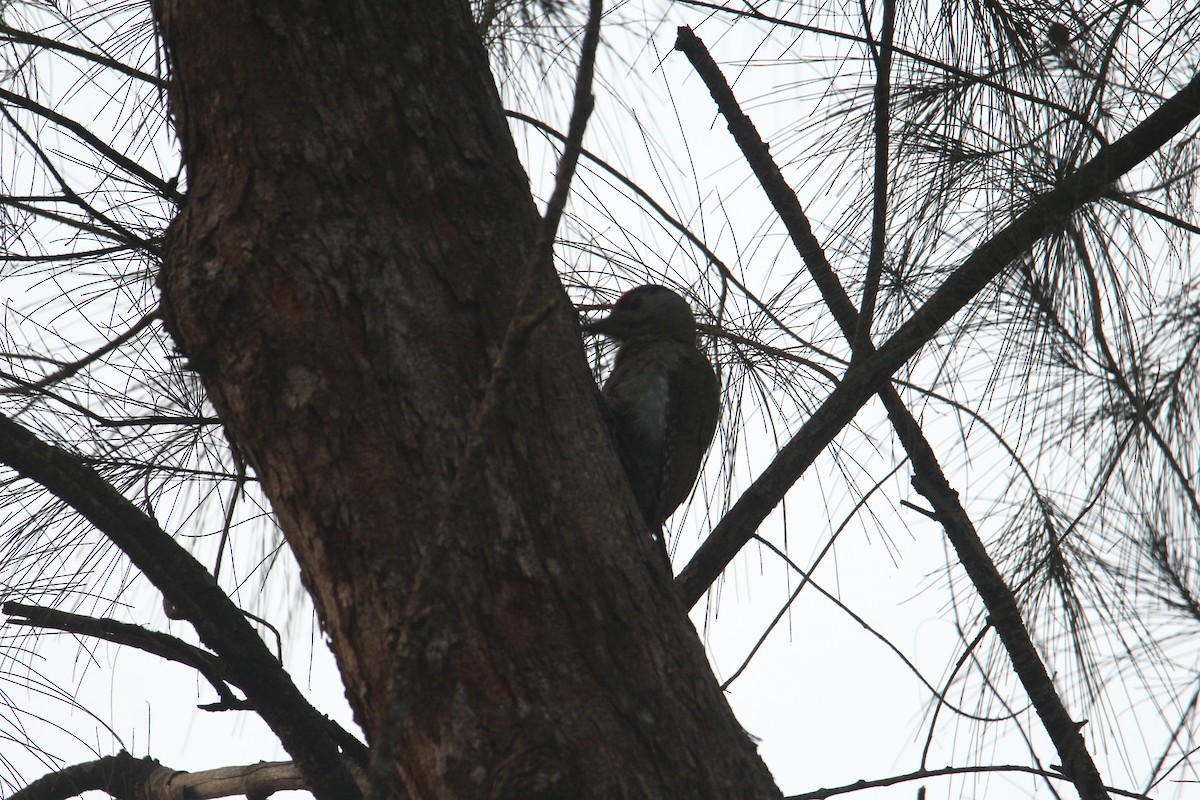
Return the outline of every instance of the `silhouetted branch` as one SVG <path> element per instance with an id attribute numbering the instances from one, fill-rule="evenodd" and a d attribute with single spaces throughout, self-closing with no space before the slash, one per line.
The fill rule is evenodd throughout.
<path id="1" fill-rule="evenodd" d="M 311 706 L 239 610 L 203 567 L 153 520 L 74 454 L 44 442 L 6 416 L 0 415 L 0 460 L 23 477 L 39 483 L 76 510 L 121 549 L 131 561 L 196 630 L 202 642 L 221 658 L 231 676 L 307 775 L 320 776 L 321 785 L 313 790 L 325 800 L 356 800 L 360 790 L 342 762 L 327 719 Z"/>
<path id="2" fill-rule="evenodd" d="M 857 329 L 850 341 L 853 354 L 865 353 L 865 345 L 870 343 L 879 286 L 886 258 L 888 214 L 890 122 L 892 58 L 895 16 L 895 0 L 883 0 L 883 28 L 879 44 L 870 39 L 870 47 L 876 70 L 873 109 L 874 160 L 873 167 L 873 203 L 870 245 L 862 301 L 857 322 Z M 863 2 L 863 26 L 870 38 L 870 20 Z"/>
<path id="3" fill-rule="evenodd" d="M 716 267 L 723 280 L 733 285 L 761 311 L 776 326 L 794 340 L 806 346 L 816 349 L 812 343 L 803 339 L 786 325 L 773 310 L 760 300 L 737 276 L 712 249 L 689 228 L 651 196 L 648 192 L 606 161 L 585 148 L 580 147 L 580 155 L 598 167 L 640 199 L 670 227 L 676 231 L 701 252 L 708 263 Z M 565 142 L 568 137 L 542 121 L 517 111 L 505 110 L 506 117 L 524 122 L 551 137 Z M 717 326 L 701 325 L 697 327 L 703 332 L 721 336 L 734 341 L 738 341 L 738 335 Z M 808 365 L 828 376 L 828 372 L 814 362 L 803 362 Z M 768 348 L 768 345 L 756 344 L 760 348 Z"/>
<path id="4" fill-rule="evenodd" d="M 1025 628 L 1015 597 L 991 560 L 917 424 L 891 385 L 853 366 L 843 381 L 721 522 L 678 578 L 688 604 L 694 603 L 823 448 L 849 423 L 868 396 L 861 383 L 878 383 L 882 399 L 898 435 L 915 466 L 914 485 L 929 500 L 983 601 L 1022 681 L 1082 798 L 1106 798 L 1101 778 L 1076 723 L 1067 712 Z M 1114 179 L 1150 155 L 1199 113 L 1200 81 L 1200 76 L 1133 130 L 1033 204 L 1028 211 L 978 249 L 869 361 L 883 365 L 886 350 L 905 354 L 887 374 L 907 360 L 1002 269 L 1045 234 L 1062 227 L 1076 209 L 1100 196 Z M 704 46 L 689 28 L 680 28 L 676 48 L 685 53 L 710 90 L 740 147 L 792 238 L 847 339 L 854 345 L 856 362 L 872 353 L 869 342 L 858 338 L 859 318 L 818 242 L 799 203 L 749 118 L 741 111 L 726 81 Z M 783 461 L 794 459 L 790 478 L 775 474 Z M 839 393 L 855 396 L 851 409 L 834 403 Z M 739 509 L 749 497 L 744 529 L 737 527 Z M 1152 123 L 1156 116 L 1172 120 Z M 768 489 L 761 497 L 755 489 Z"/>
<path id="5" fill-rule="evenodd" d="M 39 379 L 12 389 L 0 389 L 0 394 L 24 393 L 33 390 L 38 390 L 76 374 L 81 370 L 127 342 L 149 327 L 152 322 L 160 317 L 156 308 L 145 314 L 127 330 L 94 351 L 75 361 L 64 364 L 54 372 Z"/>
<path id="6" fill-rule="evenodd" d="M 1021 90 L 1012 85 L 1003 83 L 988 75 L 974 72 L 944 61 L 933 58 L 921 52 L 893 45 L 892 50 L 894 56 L 899 56 L 943 73 L 959 82 L 948 86 L 964 87 L 975 86 L 984 87 L 1004 96 L 1058 112 L 1085 128 L 1101 146 L 1107 144 L 1102 131 L 1077 110 L 1052 99 Z M 868 37 L 834 29 L 769 15 L 762 10 L 763 4 L 756 5 L 747 3 L 735 8 L 728 5 L 721 5 L 703 0 L 673 0 L 679 4 L 721 13 L 737 18 L 751 19 L 784 29 L 818 34 L 824 37 L 870 46 Z"/>
<path id="7" fill-rule="evenodd" d="M 1037 197 L 1024 213 L 977 248 L 926 302 L 874 354 L 852 367 L 831 394 L 762 474 L 742 496 L 702 546 L 679 580 L 687 603 L 694 604 L 746 542 L 769 513 L 820 452 L 838 435 L 872 394 L 885 387 L 887 380 L 1000 272 L 1047 234 L 1060 229 L 1076 210 L 1101 196 L 1111 183 L 1155 152 L 1200 113 L 1200 75 L 1124 136 L 1114 142 L 1053 189 Z"/>
<path id="8" fill-rule="evenodd" d="M 79 231 L 89 233 L 100 238 L 118 242 L 126 249 L 140 249 L 153 256 L 160 256 L 159 250 L 152 243 L 141 240 L 135 243 L 106 227 L 95 225 L 80 218 L 76 218 L 42 208 L 34 203 L 49 201 L 56 203 L 69 202 L 68 198 L 63 196 L 31 198 L 22 196 L 0 195 L 0 204 L 17 210 L 61 224 Z"/>
<path id="9" fill-rule="evenodd" d="M 1022 773 L 1045 778 L 1068 781 L 1066 776 L 1057 772 L 1020 765 L 992 765 L 990 766 L 968 766 L 918 770 L 913 772 L 874 780 L 861 780 L 849 785 L 816 790 L 811 792 L 787 796 L 783 800 L 819 800 L 869 789 L 896 785 L 907 782 L 957 775 L 998 773 Z M 1109 787 L 1104 788 L 1112 794 L 1137 800 L 1150 800 L 1145 794 Z"/>
<path id="10" fill-rule="evenodd" d="M 31 112 L 71 132 L 82 141 L 122 170 L 156 192 L 162 197 L 177 203 L 182 202 L 183 197 L 171 182 L 165 180 L 134 161 L 124 154 L 99 138 L 80 123 L 25 96 L 0 88 L 0 103 L 5 103 Z"/>
<path id="11" fill-rule="evenodd" d="M 164 633 L 148 630 L 139 626 L 111 619 L 90 617 L 44 607 L 9 601 L 4 603 L 0 609 L 11 618 L 7 621 L 11 624 L 55 630 L 99 639 L 135 648 L 167 660 L 189 666 L 201 673 L 217 692 L 222 703 L 232 704 L 240 701 L 230 691 L 227 684 L 232 682 L 225 665 L 213 654 Z"/>
<path id="12" fill-rule="evenodd" d="M 167 80 L 142 71 L 116 59 L 53 39 L 41 36 L 0 23 L 0 40 L 29 45 L 59 52 L 78 57 L 102 67 L 108 68 L 163 89 L 167 86 Z"/>
<path id="13" fill-rule="evenodd" d="M 57 182 L 62 193 L 62 199 L 80 209 L 86 217 L 96 220 L 115 233 L 118 240 L 149 253 L 155 253 L 156 249 L 153 244 L 93 206 L 78 193 L 61 174 L 46 151 L 35 138 L 17 120 L 6 107 L 0 105 L 0 112 L 41 161 L 46 172 Z"/>
<path id="14" fill-rule="evenodd" d="M 1200 226 L 1145 204 L 1130 195 L 1116 191 L 1107 193 L 1106 198 L 1129 208 L 1139 211 L 1163 222 L 1192 234 L 1200 234 Z"/>

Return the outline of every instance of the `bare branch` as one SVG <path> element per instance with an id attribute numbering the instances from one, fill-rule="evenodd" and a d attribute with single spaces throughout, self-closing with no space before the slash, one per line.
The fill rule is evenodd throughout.
<path id="1" fill-rule="evenodd" d="M 889 377 L 928 342 L 942 327 L 1012 262 L 1050 232 L 1061 229 L 1076 210 L 1102 196 L 1113 182 L 1144 160 L 1200 114 L 1200 75 L 1124 136 L 1113 143 L 1054 188 L 1035 199 L 1026 211 L 976 249 L 910 319 L 874 354 L 849 370 L 840 384 L 723 519 L 679 578 L 686 603 L 694 604 L 819 453 L 838 435 L 872 394 L 884 386 Z"/>
<path id="2" fill-rule="evenodd" d="M 804 340 L 787 326 L 772 309 L 760 300 L 707 244 L 640 186 L 603 159 L 585 148 L 580 148 L 580 154 L 598 167 L 647 204 L 660 218 L 701 252 L 709 264 L 716 267 L 723 280 L 729 282 L 756 305 L 772 323 L 794 340 L 810 347 L 811 343 Z M 564 142 L 568 137 L 542 121 L 517 111 L 506 110 L 506 116 L 523 122 L 552 137 Z M 717 330 L 713 327 L 700 325 L 701 331 L 712 334 Z M 723 330 L 721 334 L 736 341 L 737 335 Z M 824 369 L 813 363 L 807 363 L 815 369 Z M 761 348 L 766 345 L 754 345 Z"/>
<path id="3" fill-rule="evenodd" d="M 871 40 L 871 50 L 877 72 L 874 93 L 873 125 L 874 143 L 873 213 L 868 262 L 856 332 L 851 340 L 852 350 L 856 357 L 866 351 L 866 347 L 871 341 L 871 333 L 878 291 L 886 255 L 888 211 L 889 133 L 892 55 L 895 15 L 895 0 L 883 0 L 883 31 L 878 46 Z M 870 38 L 870 22 L 864 6 L 863 22 Z"/>
<path id="4" fill-rule="evenodd" d="M 0 394 L 24 393 L 41 389 L 77 374 L 81 370 L 124 344 L 147 328 L 155 320 L 159 318 L 159 310 L 155 308 L 141 317 L 136 323 L 123 333 L 108 342 L 96 350 L 75 361 L 64 364 L 56 371 L 28 384 L 24 384 L 12 389 L 0 389 Z"/>
<path id="5" fill-rule="evenodd" d="M 558 164 L 554 187 L 544 215 L 538 241 L 546 252 L 553 244 L 582 149 L 582 140 L 595 103 L 592 90 L 595 62 L 599 41 L 602 1 L 591 0 L 581 50 L 581 57 L 575 85 L 574 102 L 563 151 Z"/>
<path id="6" fill-rule="evenodd" d="M 238 700 L 229 690 L 227 683 L 232 681 L 224 664 L 213 654 L 164 633 L 148 630 L 139 626 L 105 618 L 96 618 L 70 613 L 55 609 L 9 601 L 0 606 L 3 613 L 10 615 L 9 624 L 56 630 L 96 638 L 141 650 L 164 659 L 191 667 L 201 673 L 217 692 L 223 703 L 233 703 Z"/>
<path id="7" fill-rule="evenodd" d="M 1167 224 L 1181 229 L 1193 234 L 1200 235 L 1200 226 L 1145 204 L 1137 200 L 1129 194 L 1114 191 L 1107 194 L 1105 198 L 1146 214 Z"/>
<path id="8" fill-rule="evenodd" d="M 1108 144 L 1102 132 L 1086 117 L 1077 110 L 1048 98 L 1035 95 L 998 81 L 991 76 L 976 73 L 930 57 L 914 50 L 893 46 L 893 54 L 942 72 L 959 81 L 961 86 L 982 86 L 1006 96 L 1059 112 L 1080 125 L 1091 134 L 1099 144 Z M 701 0 L 673 0 L 680 4 L 722 13 L 735 17 L 756 20 L 786 29 L 814 33 L 835 39 L 869 45 L 869 40 L 865 37 L 833 29 L 772 16 L 762 11 L 760 3 L 758 7 L 748 3 L 738 9 Z"/>
<path id="9" fill-rule="evenodd" d="M 956 775 L 998 773 L 1022 773 L 1050 779 L 1068 781 L 1067 777 L 1059 773 L 1022 765 L 990 765 L 988 766 L 968 766 L 918 770 L 910 773 L 870 780 L 861 780 L 848 785 L 788 796 L 783 800 L 819 800 L 873 788 L 877 788 L 933 778 Z M 1150 800 L 1146 794 L 1110 787 L 1105 787 L 1111 794 L 1138 800 Z"/>
<path id="10" fill-rule="evenodd" d="M 102 791 L 119 800 L 211 800 L 224 797 L 241 796 L 262 800 L 279 791 L 310 789 L 299 769 L 291 762 L 261 762 L 253 765 L 229 767 L 190 773 L 171 769 L 148 757 L 139 759 L 124 752 L 115 755 L 72 766 L 43 777 L 11 795 L 8 800 L 67 800 L 88 791 Z"/>
<path id="11" fill-rule="evenodd" d="M 50 176 L 58 183 L 64 200 L 81 209 L 87 217 L 97 220 L 115 233 L 118 240 L 148 252 L 153 252 L 154 248 L 152 244 L 97 209 L 74 190 L 54 165 L 52 160 L 40 144 L 17 120 L 6 107 L 0 106 L 0 112 L 24 140 L 37 156 Z"/>
<path id="12" fill-rule="evenodd" d="M 51 220 L 80 231 L 90 233 L 100 238 L 118 242 L 124 247 L 119 249 L 140 249 L 151 255 L 160 257 L 161 253 L 155 243 L 139 239 L 134 242 L 117 234 L 113 230 L 62 214 L 42 208 L 30 202 L 30 198 L 7 195 L 0 195 L 0 205 L 11 207 L 29 214 Z M 70 202 L 67 197 L 51 198 L 55 203 Z M 47 198 L 35 198 L 40 201 Z"/>
<path id="13" fill-rule="evenodd" d="M 311 706 L 238 609 L 200 564 L 151 519 L 76 456 L 56 446 L 47 444 L 7 417 L 0 415 L 0 460 L 23 477 L 36 481 L 74 508 L 123 551 L 133 563 L 195 627 L 202 641 L 222 659 L 234 680 L 307 775 L 320 777 L 314 790 L 321 798 L 353 800 L 359 796 L 358 786 L 342 764 L 327 719 Z"/>
<path id="14" fill-rule="evenodd" d="M 1069 716 L 1027 632 L 1013 593 L 998 572 L 915 421 L 891 386 L 883 385 L 880 393 L 894 426 L 915 467 L 914 486 L 934 505 L 935 511 L 991 615 L 993 623 L 1070 776 L 1083 798 L 1105 798 L 1103 782 L 1085 744 L 1078 724 Z M 1014 258 L 1051 230 L 1062 227 L 1077 208 L 1101 195 L 1120 172 L 1113 174 L 1113 151 L 1129 150 L 1134 140 L 1140 156 L 1126 155 L 1125 171 L 1149 155 L 1171 136 L 1149 124 L 1173 104 L 1178 131 L 1199 112 L 1194 95 L 1200 95 L 1200 77 L 1136 128 L 1042 198 L 1019 219 L 976 251 L 882 349 L 895 345 L 908 328 L 910 338 L 908 358 L 927 340 Z M 788 231 L 845 335 L 855 346 L 855 362 L 871 354 L 870 342 L 861 337 L 870 324 L 860 320 L 816 239 L 804 213 L 749 118 L 740 110 L 730 89 L 702 42 L 687 28 L 680 28 L 676 48 L 686 54 L 709 88 L 733 134 Z M 730 559 L 754 530 L 738 530 L 736 550 L 721 540 L 723 530 L 747 499 L 770 506 L 754 510 L 751 523 L 755 529 L 796 479 L 868 399 L 864 394 L 849 414 L 832 404 L 859 370 L 852 366 L 843 382 L 720 523 L 678 579 L 689 605 L 705 590 L 692 580 L 702 574 L 706 588 L 722 569 L 698 574 L 694 567 L 707 564 L 706 558 L 723 545 Z M 793 447 L 805 453 L 791 480 L 780 481 L 766 498 L 755 498 L 755 491 Z M 912 327 L 939 298 L 956 306 L 934 325 Z M 982 281 L 966 271 L 977 260 L 991 273 Z M 836 430 L 821 428 L 821 412 L 839 416 Z M 971 288 L 947 290 L 966 275 Z M 1019 251 L 1013 234 L 1024 234 Z M 1072 183 L 1085 183 L 1087 196 L 1077 187 Z M 1002 252 L 1003 263 L 989 249 Z M 872 238 L 880 231 L 878 217 Z"/>
<path id="15" fill-rule="evenodd" d="M 52 109 L 38 103 L 27 97 L 0 88 L 0 101 L 31 112 L 70 131 L 82 141 L 94 149 L 97 153 L 110 161 L 122 170 L 156 192 L 162 197 L 180 204 L 184 198 L 175 187 L 174 182 L 165 180 L 148 170 L 96 136 L 83 125 Z"/>
<path id="16" fill-rule="evenodd" d="M 160 88 L 166 88 L 167 80 L 134 68 L 119 60 L 56 40 L 15 28 L 10 25 L 0 22 L 0 39 L 16 43 L 25 44 L 59 52 L 78 57 L 102 67 L 108 68 Z"/>

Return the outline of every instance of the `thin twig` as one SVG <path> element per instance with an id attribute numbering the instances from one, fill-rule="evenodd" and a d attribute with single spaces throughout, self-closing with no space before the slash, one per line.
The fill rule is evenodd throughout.
<path id="1" fill-rule="evenodd" d="M 234 447 L 234 456 L 237 473 L 233 493 L 226 511 L 213 571 L 214 580 L 219 580 L 223 557 L 230 533 L 233 519 L 238 500 L 243 495 L 247 479 L 247 470 L 246 463 L 240 452 Z"/>
<path id="2" fill-rule="evenodd" d="M 1105 199 L 1124 205 L 1129 208 L 1139 211 L 1168 224 L 1193 234 L 1200 235 L 1200 226 L 1140 202 L 1128 194 L 1116 191 L 1106 194 Z"/>
<path id="3" fill-rule="evenodd" d="M 1011 719 L 1010 714 L 1001 717 L 973 714 L 947 700 L 948 688 L 940 690 L 928 681 L 913 662 L 900 648 L 832 593 L 810 577 L 811 570 L 807 573 L 803 570 L 779 548 L 756 534 L 755 540 L 767 548 L 801 576 L 803 580 L 897 656 L 922 685 L 937 699 L 937 708 L 946 707 L 961 717 L 978 722 L 996 722 Z M 770 627 L 777 625 L 788 608 L 796 599 L 802 586 L 797 588 L 777 614 Z M 765 633 L 754 646 L 755 652 L 765 641 Z M 721 685 L 722 690 L 726 689 L 734 678 L 730 678 Z M 750 655 L 741 666 L 741 670 L 748 666 Z"/>
<path id="4" fill-rule="evenodd" d="M 659 217 L 701 252 L 708 263 L 716 267 L 722 279 L 735 287 L 759 309 L 772 323 L 793 340 L 808 347 L 814 347 L 811 343 L 803 339 L 783 322 L 774 311 L 752 292 L 708 245 L 641 187 L 606 161 L 585 148 L 580 148 L 580 155 L 594 164 L 647 204 Z M 560 141 L 566 141 L 567 136 L 538 119 L 516 111 L 506 111 L 506 116 L 523 122 Z M 719 329 L 725 337 L 736 340 L 736 334 L 731 334 L 717 326 L 702 325 L 697 325 L 701 331 L 712 334 Z M 818 365 L 808 364 L 821 371 Z"/>
<path id="5" fill-rule="evenodd" d="M 145 314 L 126 331 L 94 351 L 75 361 L 66 363 L 59 369 L 37 380 L 11 388 L 0 389 L 0 394 L 23 394 L 33 391 L 39 391 L 52 384 L 65 380 L 124 344 L 149 327 L 151 323 L 159 318 L 159 310 L 155 308 Z"/>
<path id="6" fill-rule="evenodd" d="M 867 267 L 856 332 L 851 341 L 854 358 L 865 352 L 870 342 L 878 292 L 886 256 L 888 212 L 889 134 L 892 54 L 895 14 L 895 0 L 883 0 L 883 29 L 878 47 L 871 41 L 871 49 L 876 69 L 873 116 L 874 156 L 872 227 Z M 864 4 L 863 22 L 870 40 L 870 21 L 866 13 Z"/>
<path id="7" fill-rule="evenodd" d="M 96 220 L 115 232 L 117 239 L 142 250 L 153 251 L 153 246 L 147 241 L 94 207 L 71 187 L 54 164 L 49 155 L 36 139 L 21 125 L 6 107 L 0 106 L 0 112 L 31 148 L 50 175 L 59 185 L 63 199 L 81 209 L 85 216 Z"/>
<path id="8" fill-rule="evenodd" d="M 41 36 L 0 23 L 0 37 L 9 41 L 61 52 L 82 58 L 99 66 L 114 70 L 162 89 L 167 88 L 167 80 L 139 70 L 111 57 L 106 56 L 53 39 Z"/>
<path id="9" fill-rule="evenodd" d="M 51 220 L 83 232 L 90 233 L 98 237 L 120 243 L 125 249 L 140 250 L 153 257 L 161 258 L 161 250 L 155 242 L 146 240 L 131 241 L 116 234 L 108 228 L 92 224 L 81 219 L 75 219 L 67 215 L 48 210 L 31 203 L 28 198 L 0 194 L 0 204 L 32 215 Z M 64 196 L 51 198 L 55 203 L 70 202 L 68 198 Z"/>
<path id="10" fill-rule="evenodd" d="M 788 796 L 783 800 L 822 800 L 844 794 L 859 792 L 867 789 L 891 786 L 903 783 L 953 775 L 1022 773 L 1051 779 L 1069 781 L 1066 776 L 1057 772 L 1021 765 L 989 765 L 977 766 L 948 767 L 932 769 L 924 769 L 880 779 L 862 780 L 847 785 L 817 790 L 810 792 Z M 1137 800 L 1152 800 L 1146 794 L 1110 787 L 1104 788 L 1112 794 Z"/>
<path id="11" fill-rule="evenodd" d="M 820 551 L 812 561 L 807 571 L 800 568 L 788 556 L 762 537 L 756 536 L 755 539 L 771 550 L 801 576 L 801 581 L 760 636 L 750 652 L 730 677 L 722 682 L 719 688 L 724 693 L 749 665 L 753 657 L 765 642 L 768 635 L 782 619 L 784 615 L 809 583 L 816 585 L 811 576 L 833 549 L 839 536 L 843 533 L 861 509 L 865 507 L 874 493 L 882 488 L 885 482 L 898 472 L 903 465 L 902 461 L 859 498 L 840 524 L 833 532 Z M 817 588 L 824 594 L 823 589 Z"/>
<path id="12" fill-rule="evenodd" d="M 105 618 L 95 618 L 54 609 L 10 601 L 4 603 L 0 610 L 11 617 L 6 621 L 11 624 L 54 630 L 95 638 L 144 651 L 163 659 L 191 667 L 201 674 L 216 690 L 222 702 L 234 703 L 238 699 L 230 692 L 228 684 L 236 684 L 226 667 L 217 656 L 164 633 L 148 630 L 140 626 Z"/>
<path id="13" fill-rule="evenodd" d="M 972 652 L 982 641 L 987 632 L 992 629 L 990 623 L 985 623 L 980 630 L 964 650 L 946 677 L 941 691 L 942 695 L 948 694 L 953 683 L 959 672 L 967 662 Z M 934 734 L 938 718 L 942 708 L 940 704 L 934 708 L 921 758 L 921 769 L 926 769 L 930 750 L 934 740 Z"/>
<path id="14" fill-rule="evenodd" d="M 83 125 L 50 108 L 42 105 L 27 97 L 4 89 L 0 89 L 0 102 L 4 102 L 31 112 L 73 133 L 83 142 L 124 171 L 152 189 L 162 197 L 177 203 L 182 203 L 183 197 L 174 186 L 100 139 Z"/>
<path id="15" fill-rule="evenodd" d="M 916 63 L 939 70 L 960 81 L 963 86 L 980 85 L 1006 96 L 1059 112 L 1084 127 L 1102 146 L 1108 143 L 1103 132 L 1077 110 L 1051 99 L 1020 90 L 1011 85 L 1003 83 L 988 75 L 982 75 L 930 57 L 919 52 L 893 46 L 893 54 L 909 59 Z M 818 34 L 822 36 L 860 44 L 870 44 L 865 37 L 850 33 L 772 16 L 761 11 L 763 4 L 754 5 L 747 3 L 741 8 L 734 8 L 700 0 L 673 0 L 677 3 L 723 13 L 736 17 L 750 19 L 786 29 Z M 1154 94 L 1155 99 L 1164 99 Z"/>

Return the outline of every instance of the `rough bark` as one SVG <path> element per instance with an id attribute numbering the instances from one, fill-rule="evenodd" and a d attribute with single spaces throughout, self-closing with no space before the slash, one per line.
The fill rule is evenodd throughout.
<path id="1" fill-rule="evenodd" d="M 155 9 L 172 66 L 172 105 L 188 171 L 188 200 L 169 232 L 161 281 L 165 324 L 204 382 L 229 432 L 262 480 L 332 642 L 356 716 L 372 744 L 395 737 L 393 794 L 421 797 L 778 797 L 778 791 L 717 690 L 699 643 L 641 525 L 603 424 L 572 309 L 550 270 L 536 273 L 530 309 L 554 302 L 554 311 L 517 343 L 466 470 L 460 471 L 530 259 L 538 220 L 465 2 L 332 3 L 159 0 Z M 402 700 L 398 719 L 388 722 L 389 698 Z"/>

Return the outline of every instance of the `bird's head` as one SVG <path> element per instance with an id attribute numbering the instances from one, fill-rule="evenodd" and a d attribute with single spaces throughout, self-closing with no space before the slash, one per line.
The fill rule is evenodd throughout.
<path id="1" fill-rule="evenodd" d="M 640 337 L 664 337 L 694 343 L 696 334 L 696 323 L 691 307 L 680 295 L 664 286 L 649 284 L 636 287 L 624 293 L 614 305 L 608 316 L 584 325 L 583 330 L 589 333 L 600 334 L 621 342 Z"/>

